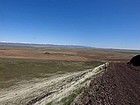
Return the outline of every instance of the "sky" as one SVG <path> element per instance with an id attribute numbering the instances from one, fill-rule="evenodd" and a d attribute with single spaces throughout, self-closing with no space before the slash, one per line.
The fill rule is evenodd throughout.
<path id="1" fill-rule="evenodd" d="M 41 43 L 63 45 L 78 45 L 95 47 L 102 48 L 109 48 L 132 49 L 140 49 L 140 0 L 0 0 L 0 42 L 6 41 L 7 42 L 20 42 L 37 43 Z"/>

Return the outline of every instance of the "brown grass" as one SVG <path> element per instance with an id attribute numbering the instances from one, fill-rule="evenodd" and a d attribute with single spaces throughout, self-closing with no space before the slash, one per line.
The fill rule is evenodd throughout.
<path id="1" fill-rule="evenodd" d="M 137 53 L 131 53 L 123 52 L 123 50 L 119 51 L 110 50 L 102 49 L 61 49 L 63 48 L 59 49 L 53 48 L 52 49 L 42 48 L 24 48 L 26 47 L 20 48 L 8 48 L 10 47 L 2 49 L 1 48 L 0 46 L 0 58 L 17 58 L 34 59 L 38 59 L 55 60 L 59 60 L 76 61 L 89 61 L 100 60 L 121 61 L 127 61 Z"/>

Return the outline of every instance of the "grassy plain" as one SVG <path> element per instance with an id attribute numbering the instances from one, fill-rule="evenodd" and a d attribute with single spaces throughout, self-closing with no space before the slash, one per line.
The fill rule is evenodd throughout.
<path id="1" fill-rule="evenodd" d="M 107 61 L 127 61 L 133 56 L 139 53 L 139 51 L 135 51 L 117 50 L 97 49 L 93 49 L 87 48 L 88 49 L 74 48 L 63 48 L 37 47 L 20 47 L 4 46 L 0 46 L 0 89 L 8 88 L 8 87 L 12 86 L 21 81 L 26 80 L 30 80 L 38 78 L 46 78 L 59 74 L 64 74 L 64 73 L 80 71 L 92 68 L 101 64 Z"/>
<path id="2" fill-rule="evenodd" d="M 38 78 L 47 78 L 51 76 L 53 76 L 57 74 L 64 74 L 64 73 L 80 71 L 85 70 L 91 68 L 93 68 L 103 63 L 99 61 L 88 61 L 84 62 L 76 61 L 56 61 L 40 60 L 24 59 L 6 58 L 1 58 L 0 61 L 0 88 L 5 88 L 9 87 L 13 85 L 17 82 L 24 80 L 30 80 Z"/>

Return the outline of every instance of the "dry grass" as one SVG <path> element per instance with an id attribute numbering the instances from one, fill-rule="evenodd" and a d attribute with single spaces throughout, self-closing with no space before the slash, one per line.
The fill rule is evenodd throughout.
<path id="1" fill-rule="evenodd" d="M 26 59 L 4 58 L 0 58 L 0 88 L 7 88 L 11 86 L 20 81 L 25 80 L 31 80 L 37 78 L 46 78 L 59 74 L 65 74 L 65 73 L 81 71 L 86 69 L 93 68 L 96 66 L 100 65 L 103 62 L 99 61 L 89 61 L 85 62 L 79 61 L 52 61 L 44 60 L 30 59 Z"/>
<path id="2" fill-rule="evenodd" d="M 72 61 L 87 61 L 104 60 L 109 60 L 114 61 L 112 60 L 119 61 L 127 61 L 132 57 L 140 52 L 140 51 L 133 51 L 119 50 L 115 50 L 97 49 L 76 49 L 52 48 L 51 49 L 46 47 L 45 48 L 39 47 L 18 47 L 7 47 L 1 48 L 0 46 L 0 58 L 16 58 L 33 59 L 40 59 L 55 60 Z"/>
<path id="3" fill-rule="evenodd" d="M 17 82 L 23 80 L 29 80 L 35 78 L 46 78 L 56 74 L 64 73 L 69 72 L 74 72 L 92 68 L 99 65 L 103 62 L 110 61 L 127 61 L 138 52 L 129 51 L 117 50 L 96 49 L 71 49 L 57 48 L 37 47 L 10 47 L 0 46 L 0 88 L 4 88 L 9 87 L 13 85 Z"/>

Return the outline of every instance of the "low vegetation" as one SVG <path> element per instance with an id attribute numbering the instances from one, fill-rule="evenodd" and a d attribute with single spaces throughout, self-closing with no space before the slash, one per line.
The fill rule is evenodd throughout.
<path id="1" fill-rule="evenodd" d="M 40 60 L 24 59 L 6 58 L 1 58 L 0 61 L 0 88 L 6 88 L 11 86 L 20 81 L 25 80 L 29 80 L 37 78 L 47 78 L 51 76 L 53 76 L 57 74 L 62 74 L 70 72 L 74 72 L 81 71 L 86 69 L 93 68 L 103 63 L 100 61 L 89 61 L 85 62 L 75 61 L 58 61 Z"/>

